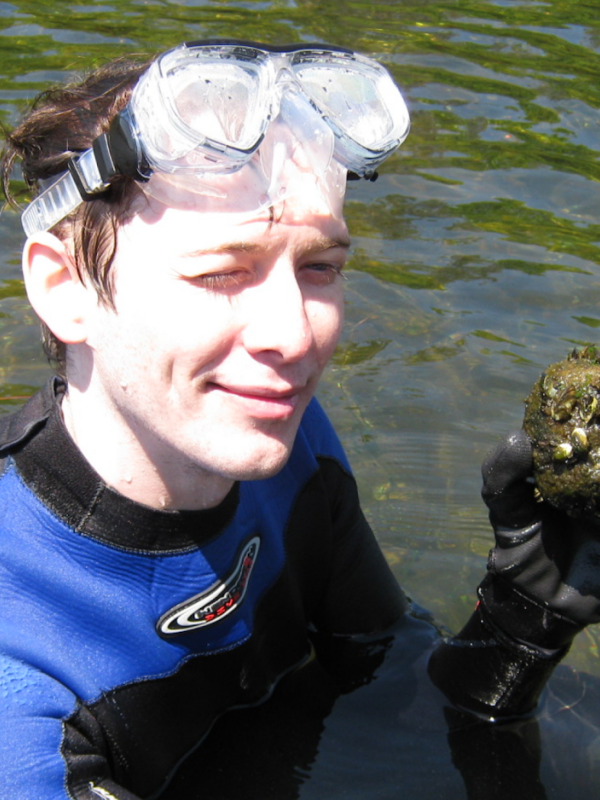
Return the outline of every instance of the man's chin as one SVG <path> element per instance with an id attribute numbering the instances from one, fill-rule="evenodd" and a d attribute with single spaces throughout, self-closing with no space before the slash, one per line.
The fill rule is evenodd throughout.
<path id="1" fill-rule="evenodd" d="M 288 452 L 286 456 L 278 459 L 271 459 L 260 462 L 238 469 L 235 480 L 243 481 L 264 480 L 272 477 L 278 474 L 285 466 L 290 457 Z"/>
<path id="2" fill-rule="evenodd" d="M 279 442 L 276 446 L 271 446 L 267 448 L 263 448 L 256 452 L 251 457 L 247 457 L 237 463 L 231 463 L 222 474 L 231 479 L 241 481 L 262 480 L 270 478 L 279 473 L 286 466 L 292 451 L 292 447 Z"/>

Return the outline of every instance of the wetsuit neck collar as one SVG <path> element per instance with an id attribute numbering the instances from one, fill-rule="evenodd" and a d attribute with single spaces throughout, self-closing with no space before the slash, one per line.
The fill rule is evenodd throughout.
<path id="1" fill-rule="evenodd" d="M 235 485 L 223 501 L 214 508 L 196 511 L 168 511 L 156 510 L 129 499 L 107 486 L 80 452 L 65 427 L 59 407 L 67 387 L 61 379 L 54 378 L 19 411 L 0 420 L 0 456 L 11 456 L 22 479 L 43 503 L 64 522 L 80 533 L 121 549 L 152 552 L 176 552 L 196 547 L 218 536 L 232 519 L 239 501 L 239 485 Z"/>

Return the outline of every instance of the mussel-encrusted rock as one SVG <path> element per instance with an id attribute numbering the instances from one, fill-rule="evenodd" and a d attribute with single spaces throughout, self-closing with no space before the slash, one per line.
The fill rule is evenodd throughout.
<path id="1" fill-rule="evenodd" d="M 600 519 L 600 348 L 590 346 L 579 351 L 575 350 L 563 361 L 550 365 L 537 382 L 527 400 L 523 427 L 533 441 L 534 474 L 538 489 L 544 500 L 574 516 Z"/>

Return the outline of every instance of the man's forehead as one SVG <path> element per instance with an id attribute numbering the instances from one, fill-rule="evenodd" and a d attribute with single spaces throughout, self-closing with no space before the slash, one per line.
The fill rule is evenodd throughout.
<path id="1" fill-rule="evenodd" d="M 230 251 L 255 252 L 269 248 L 275 243 L 282 244 L 291 239 L 300 244 L 305 244 L 307 250 L 322 251 L 334 247 L 349 248 L 350 242 L 345 221 L 340 217 L 314 210 L 299 201 L 293 203 L 287 202 L 280 208 L 268 208 L 249 214 L 223 213 L 204 213 L 189 209 L 173 208 L 153 200 L 145 205 L 123 228 L 122 234 L 133 242 L 142 237 L 154 240 L 158 247 L 184 257 Z"/>
<path id="2" fill-rule="evenodd" d="M 205 255 L 235 252 L 254 254 L 262 252 L 270 246 L 266 237 L 258 241 L 234 240 L 228 240 L 204 247 L 202 246 L 191 251 L 181 253 L 182 257 L 194 258 Z M 311 252 L 321 252 L 337 247 L 348 249 L 351 243 L 347 235 L 341 233 L 337 237 L 318 234 L 314 237 L 306 237 L 306 249 Z"/>

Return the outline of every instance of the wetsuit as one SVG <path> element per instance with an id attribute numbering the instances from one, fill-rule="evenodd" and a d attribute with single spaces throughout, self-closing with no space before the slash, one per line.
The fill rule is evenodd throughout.
<path id="1" fill-rule="evenodd" d="M 306 410 L 288 465 L 272 479 L 237 484 L 217 508 L 195 512 L 156 511 L 129 500 L 106 486 L 78 451 L 63 425 L 59 406 L 65 385 L 55 379 L 17 413 L 0 420 L 0 455 L 5 458 L 0 487 L 0 795 L 11 800 L 61 800 L 65 798 L 126 798 L 158 796 L 171 775 L 226 710 L 263 701 L 280 678 L 311 659 L 318 636 L 384 630 L 404 613 L 405 601 L 360 510 L 355 484 L 338 440 L 316 400 Z"/>

